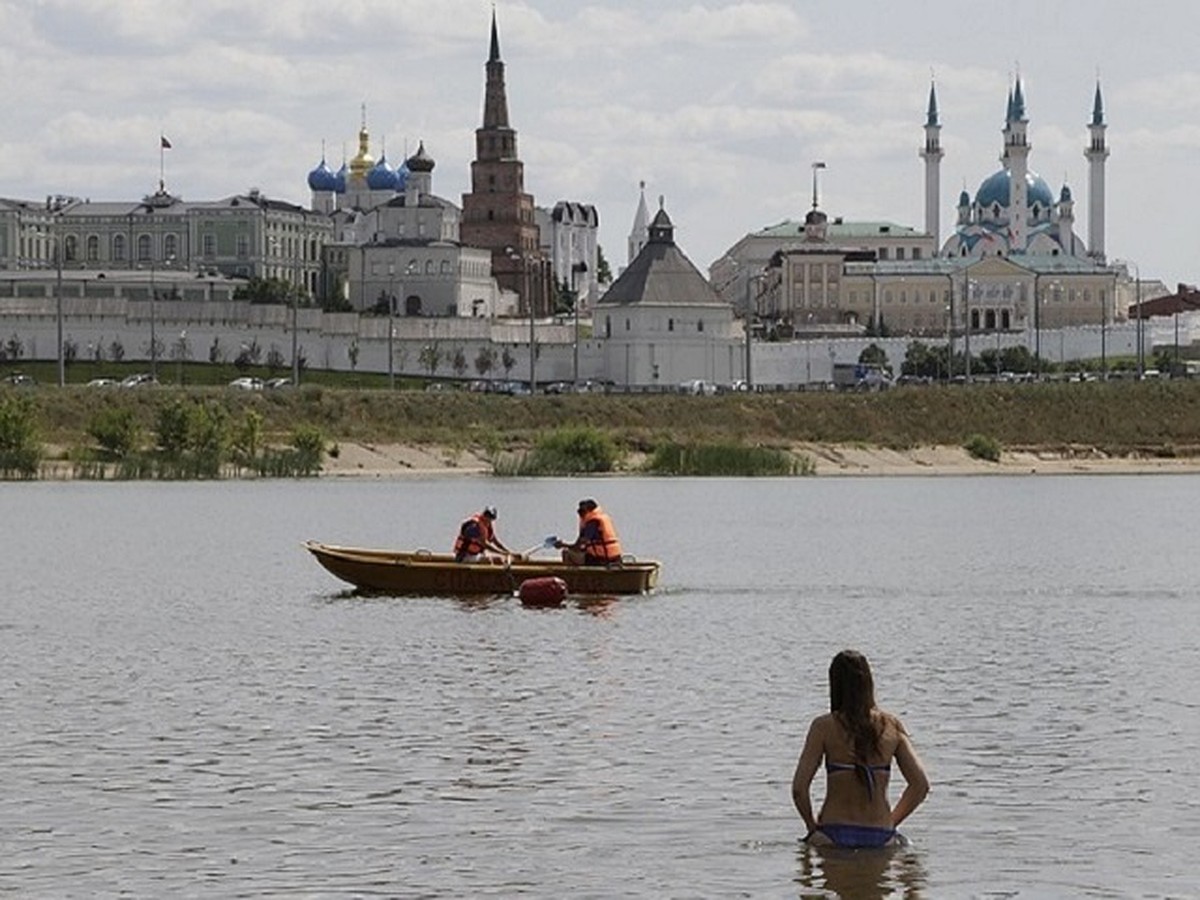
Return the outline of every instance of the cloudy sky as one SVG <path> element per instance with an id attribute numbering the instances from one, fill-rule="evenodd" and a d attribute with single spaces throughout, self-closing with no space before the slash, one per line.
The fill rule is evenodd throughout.
<path id="1" fill-rule="evenodd" d="M 825 161 L 820 204 L 830 215 L 923 226 L 923 165 L 917 155 L 931 75 L 936 78 L 943 123 L 942 240 L 954 221 L 956 196 L 997 169 L 1008 84 L 1018 70 L 1025 84 L 1032 146 L 1031 165 L 1057 192 L 1065 180 L 1075 192 L 1078 231 L 1087 240 L 1087 168 L 1082 154 L 1097 74 L 1102 81 L 1109 132 L 1107 246 L 1109 257 L 1133 259 L 1145 278 L 1200 282 L 1200 62 L 1193 43 L 1200 32 L 1200 4 L 1190 0 L 1037 0 L 990 4 L 955 2 L 722 2 L 718 0 L 497 0 L 512 125 L 518 130 L 527 186 L 541 206 L 569 198 L 598 206 L 602 245 L 615 268 L 621 265 L 642 179 L 652 207 L 663 194 L 682 248 L 703 270 L 744 233 L 804 214 L 811 202 L 811 162 Z M 383 141 L 393 163 L 421 139 L 437 162 L 433 190 L 458 204 L 468 184 L 474 129 L 480 124 L 491 2 L 481 0 L 0 0 L 0 196 L 37 200 L 58 193 L 108 200 L 137 199 L 157 187 L 160 131 L 174 144 L 166 156 L 168 189 L 190 200 L 213 199 L 256 187 L 275 197 L 307 203 L 306 174 L 325 152 L 334 167 L 353 146 L 364 102 L 376 156 Z"/>

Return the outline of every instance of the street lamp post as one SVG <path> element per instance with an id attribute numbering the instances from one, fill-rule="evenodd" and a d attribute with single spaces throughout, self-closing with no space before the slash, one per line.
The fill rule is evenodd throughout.
<path id="1" fill-rule="evenodd" d="M 395 295 L 395 265 L 390 263 L 388 267 L 389 281 L 388 304 L 388 329 L 387 342 L 389 391 L 395 391 L 394 354 L 394 320 L 396 300 Z"/>
<path id="2" fill-rule="evenodd" d="M 1108 373 L 1107 366 L 1106 327 L 1107 313 L 1107 303 L 1104 291 L 1100 290 L 1100 297 L 1101 315 L 1100 330 L 1101 344 L 1100 348 L 1101 354 L 1101 380 L 1106 382 Z M 1116 280 L 1114 275 L 1113 287 L 1115 292 L 1115 286 Z"/>
<path id="3" fill-rule="evenodd" d="M 1040 383 L 1042 376 L 1041 349 L 1040 341 L 1041 331 L 1040 311 L 1041 303 L 1039 288 L 1041 273 L 1037 273 L 1034 280 L 1033 303 L 1033 312 L 1035 332 L 1035 346 L 1034 350 L 1036 381 Z"/>
<path id="4" fill-rule="evenodd" d="M 573 264 L 571 268 L 571 281 L 574 328 L 573 353 L 573 386 L 578 392 L 579 384 L 579 341 L 580 337 L 579 324 L 579 311 L 580 299 L 577 284 L 577 276 L 588 271 L 587 262 L 580 261 Z"/>
<path id="5" fill-rule="evenodd" d="M 300 254 L 293 255 L 294 265 L 291 312 L 292 348 L 292 379 L 293 387 L 298 387 L 300 382 L 300 370 L 298 344 L 298 309 L 300 285 Z M 299 252 L 303 253 L 305 243 L 301 240 Z"/>
<path id="6" fill-rule="evenodd" d="M 964 346 L 965 368 L 965 383 L 970 384 L 972 379 L 971 374 L 971 354 L 970 345 L 971 329 L 970 304 L 970 291 L 972 283 L 968 275 L 968 269 L 964 267 L 963 273 L 964 293 Z"/>
<path id="7" fill-rule="evenodd" d="M 150 251 L 150 337 L 151 375 L 152 379 L 157 380 L 157 349 L 156 326 L 156 265 L 153 244 L 151 244 Z"/>
<path id="8" fill-rule="evenodd" d="M 63 387 L 65 382 L 64 325 L 63 294 L 63 269 L 61 229 L 61 218 L 56 218 L 55 223 L 54 239 L 56 266 L 56 317 L 57 339 L 57 374 L 59 387 Z"/>
<path id="9" fill-rule="evenodd" d="M 1138 310 L 1137 329 L 1138 350 L 1136 355 L 1138 380 L 1143 380 L 1145 369 L 1145 323 L 1143 311 L 1141 305 L 1141 287 L 1140 270 L 1135 263 L 1136 285 L 1136 301 Z"/>

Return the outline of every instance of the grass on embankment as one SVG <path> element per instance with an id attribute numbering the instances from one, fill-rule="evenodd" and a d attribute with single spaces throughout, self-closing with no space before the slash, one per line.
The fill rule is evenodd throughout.
<path id="1" fill-rule="evenodd" d="M 87 446 L 89 424 L 101 408 L 129 409 L 143 431 L 151 432 L 160 407 L 185 395 L 221 404 L 236 421 L 251 409 L 262 416 L 265 435 L 286 435 L 301 425 L 316 427 L 330 442 L 413 443 L 474 450 L 489 458 L 534 447 L 542 436 L 564 426 L 590 428 L 607 435 L 623 453 L 649 455 L 662 445 L 716 443 L 775 446 L 810 443 L 871 445 L 899 449 L 932 445 L 961 445 L 974 435 L 985 435 L 1005 448 L 1089 446 L 1114 455 L 1137 453 L 1165 456 L 1200 455 L 1200 383 L 1178 381 L 912 387 L 868 394 L 826 393 L 732 394 L 716 396 L 594 394 L 518 397 L 468 393 L 336 389 L 312 385 L 296 390 L 245 392 L 222 388 L 176 388 L 128 389 L 73 387 L 0 390 L 31 398 L 41 441 L 64 447 Z"/>

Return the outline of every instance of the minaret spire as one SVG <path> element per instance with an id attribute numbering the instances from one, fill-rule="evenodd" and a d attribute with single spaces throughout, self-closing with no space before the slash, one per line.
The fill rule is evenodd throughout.
<path id="1" fill-rule="evenodd" d="M 1106 141 L 1106 128 L 1100 82 L 1097 77 L 1091 122 L 1088 127 L 1090 139 L 1089 145 L 1084 154 L 1089 165 L 1088 250 L 1090 256 L 1102 262 L 1106 257 L 1105 238 L 1105 163 L 1110 154 Z"/>
<path id="2" fill-rule="evenodd" d="M 1019 73 L 1011 92 L 1010 109 L 1010 119 L 1004 131 L 1004 156 L 1009 173 L 1008 236 L 1009 252 L 1021 254 L 1026 251 L 1029 237 L 1028 158 L 1031 148 L 1027 136 L 1028 123 L 1022 82 Z"/>
<path id="3" fill-rule="evenodd" d="M 935 248 L 940 247 L 940 163 L 945 154 L 940 144 L 940 123 L 935 82 L 931 79 L 925 131 L 925 144 L 919 155 L 925 162 L 925 232 L 934 238 Z"/>

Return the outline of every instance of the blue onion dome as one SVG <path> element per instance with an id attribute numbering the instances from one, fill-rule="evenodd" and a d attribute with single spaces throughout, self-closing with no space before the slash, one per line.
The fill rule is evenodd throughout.
<path id="1" fill-rule="evenodd" d="M 342 165 L 335 175 L 335 192 L 342 194 L 346 193 L 348 173 L 348 165 L 344 161 Z"/>
<path id="2" fill-rule="evenodd" d="M 336 176 L 323 157 L 317 167 L 310 171 L 307 177 L 307 182 L 310 189 L 315 192 L 333 192 L 336 188 Z"/>
<path id="3" fill-rule="evenodd" d="M 407 168 L 412 172 L 418 172 L 427 173 L 432 172 L 435 167 L 435 161 L 427 154 L 422 140 L 419 145 L 417 152 L 411 156 L 406 162 Z"/>
<path id="4" fill-rule="evenodd" d="M 386 153 L 379 160 L 367 173 L 366 177 L 368 188 L 372 190 L 395 190 L 397 185 L 396 173 L 388 164 L 386 160 Z"/>
<path id="5" fill-rule="evenodd" d="M 1060 193 L 1060 202 L 1065 203 L 1072 202 L 1072 194 L 1068 185 L 1064 184 Z"/>
<path id="6" fill-rule="evenodd" d="M 1009 203 L 1011 174 L 1007 169 L 1002 169 L 987 178 L 981 185 L 976 194 L 976 202 L 980 207 L 985 208 L 997 205 L 1007 208 Z M 1053 193 L 1043 178 L 1030 170 L 1026 175 L 1028 206 L 1039 204 L 1044 207 L 1054 206 Z"/>
<path id="7" fill-rule="evenodd" d="M 410 173 L 406 160 L 400 164 L 395 171 L 396 181 L 396 189 L 399 193 L 405 191 Z"/>

